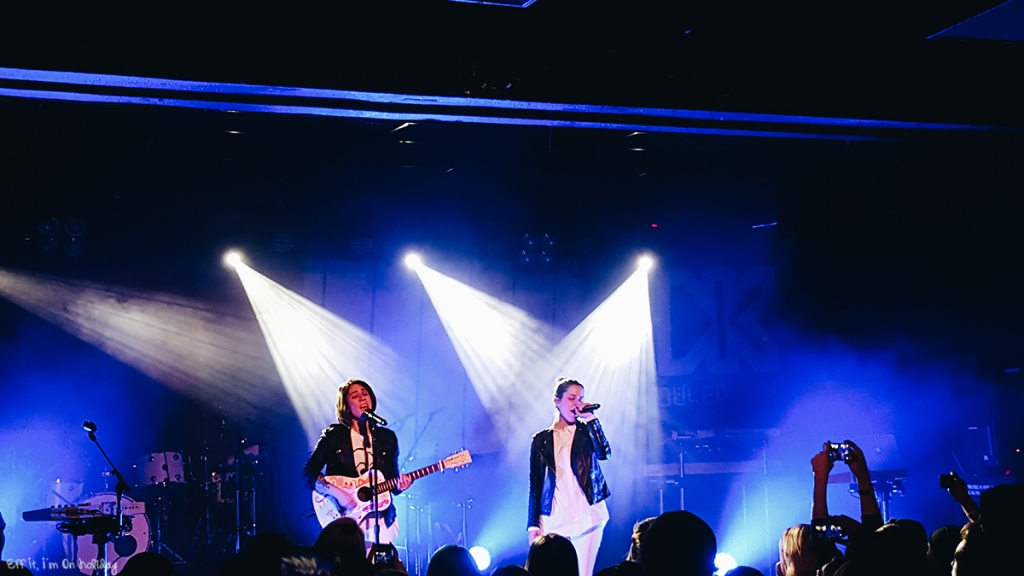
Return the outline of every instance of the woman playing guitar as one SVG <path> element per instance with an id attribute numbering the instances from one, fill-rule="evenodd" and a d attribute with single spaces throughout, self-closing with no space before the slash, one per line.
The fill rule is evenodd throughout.
<path id="1" fill-rule="evenodd" d="M 396 479 L 397 487 L 390 492 L 395 495 L 409 487 L 414 479 L 398 471 L 398 443 L 396 435 L 388 428 L 372 426 L 368 421 L 366 412 L 377 410 L 377 401 L 371 386 L 362 380 L 352 379 L 339 388 L 337 398 L 336 411 L 339 423 L 328 426 L 322 433 L 313 452 L 306 462 L 303 472 L 311 490 L 329 499 L 333 499 L 344 516 L 359 507 L 359 503 L 352 493 L 341 489 L 325 479 L 324 468 L 327 476 L 358 478 L 369 470 L 376 469 L 380 479 Z M 368 542 L 375 539 L 374 525 L 380 526 L 380 544 L 392 543 L 399 533 L 394 503 L 382 510 L 369 513 L 357 519 Z"/>

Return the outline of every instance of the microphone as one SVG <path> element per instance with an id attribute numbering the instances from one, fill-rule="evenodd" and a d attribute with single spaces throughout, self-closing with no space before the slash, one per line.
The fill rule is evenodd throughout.
<path id="1" fill-rule="evenodd" d="M 371 410 L 367 410 L 363 412 L 363 416 L 376 424 L 383 426 L 387 426 L 388 422 L 383 418 L 377 415 Z"/>
<path id="2" fill-rule="evenodd" d="M 97 429 L 97 425 L 91 421 L 85 421 L 82 428 L 90 433 L 95 433 Z"/>
<path id="3" fill-rule="evenodd" d="M 587 403 L 582 406 L 578 411 L 581 413 L 592 413 L 601 407 L 601 404 L 595 403 Z"/>

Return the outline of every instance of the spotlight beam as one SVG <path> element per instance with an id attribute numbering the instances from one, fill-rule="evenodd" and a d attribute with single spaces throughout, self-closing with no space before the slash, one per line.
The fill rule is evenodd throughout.
<path id="1" fill-rule="evenodd" d="M 0 269 L 0 296 L 91 344 L 167 386 L 209 404 L 223 407 L 233 414 L 249 417 L 281 413 L 283 394 L 261 336 L 252 319 L 213 310 L 203 302 L 170 295 L 68 280 L 43 275 Z"/>
<path id="2" fill-rule="evenodd" d="M 401 359 L 387 346 L 363 330 L 264 276 L 240 261 L 235 267 L 254 312 L 287 395 L 295 409 L 312 448 L 324 426 L 335 421 L 334 406 L 339 386 L 351 377 L 369 381 L 379 396 L 389 398 L 388 413 L 400 416 L 412 411 L 401 390 L 409 388 L 409 379 L 400 372 Z"/>
<path id="3" fill-rule="evenodd" d="M 603 468 L 615 488 L 617 503 L 630 508 L 640 480 L 636 473 L 642 466 L 661 457 L 661 433 L 647 269 L 638 269 L 566 337 L 558 341 L 555 329 L 530 317 L 526 312 L 420 264 L 416 270 L 484 408 L 503 440 L 507 459 L 518 466 L 525 461 L 532 433 L 549 425 L 553 419 L 552 386 L 555 377 L 565 375 L 583 382 L 588 399 L 607 405 L 600 416 L 613 447 L 613 457 Z M 506 522 L 496 519 L 484 525 L 478 540 L 492 550 L 508 547 Z"/>
<path id="4" fill-rule="evenodd" d="M 532 403 L 549 388 L 547 380 L 536 377 L 538 372 L 551 375 L 555 371 L 549 366 L 547 355 L 557 338 L 554 330 L 515 307 L 420 264 L 415 269 L 483 406 L 488 413 L 501 440 L 507 446 L 517 442 L 528 442 L 525 430 L 536 425 L 543 427 L 547 411 L 540 412 L 540 421 Z"/>

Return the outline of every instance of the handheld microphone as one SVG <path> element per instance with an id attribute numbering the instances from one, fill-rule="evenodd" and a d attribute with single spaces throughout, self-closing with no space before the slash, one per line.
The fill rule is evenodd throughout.
<path id="1" fill-rule="evenodd" d="M 601 407 L 601 404 L 595 403 L 589 403 L 584 405 L 579 409 L 579 413 L 592 413 Z"/>
<path id="2" fill-rule="evenodd" d="M 383 418 L 377 415 L 371 410 L 366 410 L 363 414 L 367 419 L 379 425 L 383 426 L 387 426 L 388 422 Z"/>

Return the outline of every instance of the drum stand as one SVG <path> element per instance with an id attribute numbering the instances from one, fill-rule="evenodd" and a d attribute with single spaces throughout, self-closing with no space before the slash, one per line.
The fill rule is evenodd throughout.
<path id="1" fill-rule="evenodd" d="M 243 527 L 242 520 L 242 484 L 243 476 L 241 466 L 242 458 L 237 458 L 236 463 L 235 520 L 235 551 L 238 555 L 241 551 L 241 543 L 243 535 L 250 538 L 256 534 L 257 520 L 257 503 L 256 499 L 257 493 L 256 470 L 253 466 L 250 474 L 246 478 L 249 485 L 249 523 Z"/>
<path id="2" fill-rule="evenodd" d="M 168 555 L 174 564 L 185 564 L 186 562 L 183 557 L 162 541 L 162 527 L 163 521 L 166 511 L 166 496 L 167 482 L 161 483 L 160 492 L 156 500 L 156 515 L 155 538 L 154 544 L 156 553 Z"/>

